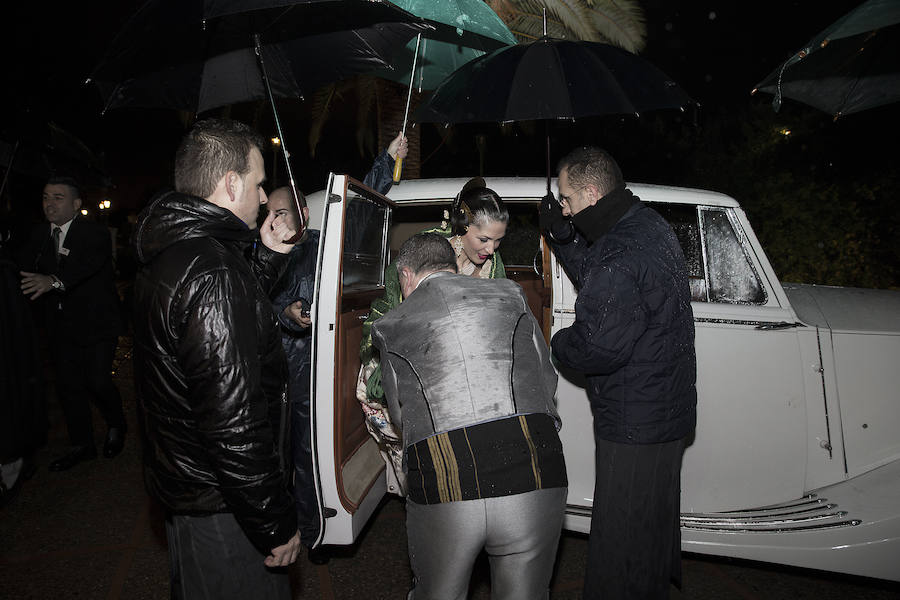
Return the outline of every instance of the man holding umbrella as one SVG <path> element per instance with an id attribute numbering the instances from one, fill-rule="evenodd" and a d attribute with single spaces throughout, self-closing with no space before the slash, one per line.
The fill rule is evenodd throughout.
<path id="1" fill-rule="evenodd" d="M 268 201 L 262 186 L 265 177 L 261 137 L 244 124 L 213 119 L 197 123 L 179 147 L 175 161 L 175 191 L 159 195 L 141 214 L 133 237 L 141 267 L 135 281 L 135 381 L 145 447 L 145 479 L 148 489 L 168 510 L 167 529 L 173 598 L 290 598 L 290 585 L 283 567 L 295 561 L 300 544 L 295 507 L 290 492 L 289 408 L 286 395 L 287 365 L 267 292 L 282 273 L 292 246 L 283 242 L 295 235 L 282 218 L 271 212 L 257 234 L 256 221 L 260 205 Z"/>
<path id="2" fill-rule="evenodd" d="M 596 475 L 584 599 L 668 598 L 670 579 L 680 580 L 680 468 L 687 437 L 694 431 L 696 416 L 696 366 L 691 298 L 684 256 L 672 228 L 657 212 L 646 206 L 627 189 L 619 167 L 610 155 L 596 147 L 581 147 L 561 159 L 558 182 L 561 205 L 548 193 L 541 205 L 541 226 L 578 291 L 573 325 L 557 332 L 551 342 L 553 354 L 562 366 L 584 373 L 593 414 L 596 451 Z"/>

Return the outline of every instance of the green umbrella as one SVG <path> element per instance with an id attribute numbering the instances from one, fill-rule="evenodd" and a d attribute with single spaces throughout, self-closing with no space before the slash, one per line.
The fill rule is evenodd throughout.
<path id="1" fill-rule="evenodd" d="M 433 89 L 448 75 L 467 62 L 489 51 L 517 43 L 516 39 L 496 13 L 482 0 L 391 0 L 392 3 L 429 23 L 435 29 L 411 41 L 391 62 L 392 70 L 380 70 L 374 74 L 399 82 L 408 83 L 409 90 L 402 131 L 405 133 L 412 88 Z M 393 181 L 399 182 L 402 160 L 396 160 Z"/>
<path id="2" fill-rule="evenodd" d="M 412 86 L 420 91 L 434 89 L 450 74 L 467 62 L 485 54 L 483 50 L 422 37 L 417 57 L 416 52 L 417 39 L 412 40 L 401 50 L 393 55 L 391 62 L 392 68 L 382 68 L 375 71 L 374 75 L 407 85 L 412 81 Z"/>
<path id="3" fill-rule="evenodd" d="M 456 43 L 486 51 L 517 43 L 516 39 L 498 15 L 482 0 L 389 0 L 394 4 L 410 13 L 427 21 L 436 26 L 436 31 L 427 37 L 452 43 Z"/>

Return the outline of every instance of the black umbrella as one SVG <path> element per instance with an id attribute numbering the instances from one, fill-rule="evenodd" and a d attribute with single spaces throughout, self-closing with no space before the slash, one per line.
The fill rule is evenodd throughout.
<path id="1" fill-rule="evenodd" d="M 869 0 L 844 16 L 813 38 L 759 83 L 752 92 L 761 91 L 774 94 L 773 106 L 776 111 L 780 109 L 783 96 L 798 100 L 833 115 L 835 119 L 839 117 L 900 100 L 900 2 L 896 0 Z"/>
<path id="2" fill-rule="evenodd" d="M 109 181 L 101 157 L 96 154 L 80 138 L 40 115 L 23 110 L 16 113 L 0 128 L 0 167 L 4 171 L 0 187 L 0 199 L 3 198 L 13 173 L 45 180 L 54 175 L 74 176 L 80 183 L 94 185 L 108 185 Z M 11 199 L 7 198 L 7 209 Z"/>
<path id="3" fill-rule="evenodd" d="M 568 119 L 591 116 L 626 114 L 638 115 L 649 110 L 672 108 L 682 109 L 693 102 L 683 89 L 651 63 L 622 49 L 602 43 L 553 39 L 546 36 L 532 43 L 504 48 L 473 60 L 458 69 L 439 85 L 430 98 L 419 107 L 414 118 L 418 122 L 461 123 L 474 122 Z M 547 187 L 550 192 L 550 142 L 547 136 Z"/>
<path id="4" fill-rule="evenodd" d="M 328 82 L 386 65 L 386 57 L 428 26 L 416 18 L 383 0 L 149 0 L 126 24 L 88 80 L 97 84 L 105 99 L 105 109 L 124 106 L 178 108 L 199 112 L 232 103 L 269 98 L 292 192 L 299 209 L 299 200 L 274 96 L 302 98 L 303 92 Z"/>

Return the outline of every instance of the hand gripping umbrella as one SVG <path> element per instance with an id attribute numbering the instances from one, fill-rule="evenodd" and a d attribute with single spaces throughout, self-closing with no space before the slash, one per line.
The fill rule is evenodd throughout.
<path id="1" fill-rule="evenodd" d="M 432 89 L 457 68 L 489 51 L 516 44 L 517 40 L 497 14 L 482 0 L 391 0 L 394 4 L 424 20 L 434 28 L 429 31 L 422 33 L 391 61 L 392 69 L 377 71 L 376 75 L 403 83 L 408 82 L 408 94 L 401 135 L 405 135 L 410 103 L 413 89 Z M 399 183 L 402 167 L 402 159 L 398 158 L 395 162 L 393 181 Z"/>
<path id="2" fill-rule="evenodd" d="M 868 0 L 821 32 L 767 76 L 752 92 L 763 91 L 774 95 L 772 105 L 777 112 L 780 108 L 783 96 L 795 99 L 833 115 L 835 120 L 841 116 L 890 103 L 900 101 L 900 0 Z"/>
<path id="3" fill-rule="evenodd" d="M 469 62 L 446 79 L 417 111 L 414 117 L 415 122 L 461 123 L 476 122 L 507 122 L 529 120 L 573 119 L 589 116 L 628 114 L 639 115 L 647 110 L 666 109 L 682 109 L 693 102 L 684 90 L 651 63 L 627 51 L 602 43 L 553 39 L 545 36 L 535 42 L 500 49 Z M 550 194 L 550 137 L 547 133 L 547 190 Z"/>
<path id="4" fill-rule="evenodd" d="M 105 109 L 124 106 L 178 108 L 198 112 L 237 102 L 269 98 L 294 200 L 302 219 L 299 199 L 274 96 L 302 98 L 303 92 L 323 84 L 386 65 L 386 58 L 427 26 L 421 20 L 382 0 L 150 0 L 132 17 L 112 43 L 103 61 L 96 67 L 88 81 L 95 82 L 105 98 Z"/>

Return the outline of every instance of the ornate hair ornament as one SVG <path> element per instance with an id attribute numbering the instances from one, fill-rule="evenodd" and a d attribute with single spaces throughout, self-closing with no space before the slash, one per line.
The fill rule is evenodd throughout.
<path id="1" fill-rule="evenodd" d="M 468 230 L 468 225 L 474 223 L 475 219 L 473 214 L 470 209 L 464 201 L 460 201 L 460 210 L 466 218 L 466 230 Z"/>

